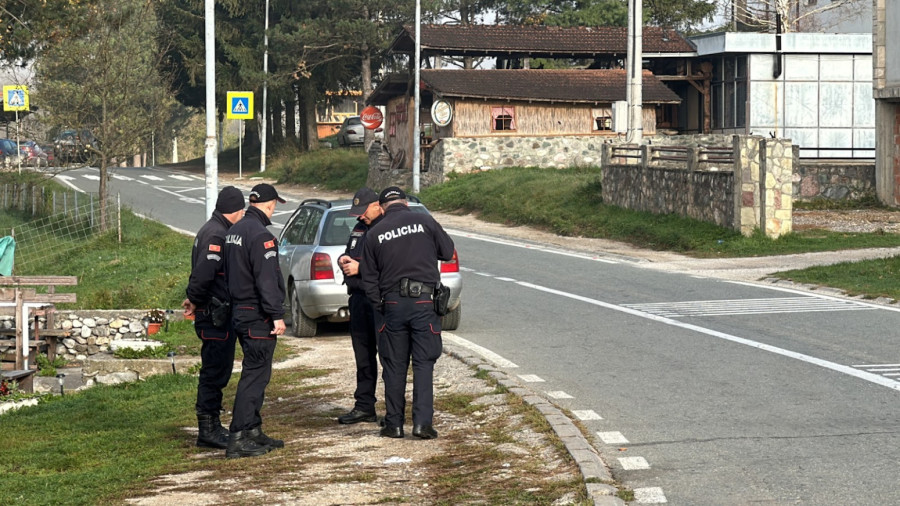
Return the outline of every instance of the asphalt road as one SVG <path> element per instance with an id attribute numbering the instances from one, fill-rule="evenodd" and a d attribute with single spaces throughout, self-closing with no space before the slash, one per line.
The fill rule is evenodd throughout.
<path id="1" fill-rule="evenodd" d="M 898 308 L 777 287 L 655 269 L 651 264 L 596 252 L 589 254 L 543 248 L 537 244 L 453 231 L 464 272 L 463 318 L 459 330 L 447 338 L 479 350 L 503 369 L 571 412 L 595 437 L 595 445 L 612 469 L 614 477 L 636 492 L 635 504 L 666 503 L 684 505 L 803 504 L 900 504 L 897 419 L 900 414 L 900 354 L 895 333 L 900 324 Z M 189 232 L 203 223 L 203 181 L 192 176 L 147 169 L 118 169 L 111 185 L 134 210 Z M 69 173 L 72 186 L 89 180 L 77 171 Z"/>

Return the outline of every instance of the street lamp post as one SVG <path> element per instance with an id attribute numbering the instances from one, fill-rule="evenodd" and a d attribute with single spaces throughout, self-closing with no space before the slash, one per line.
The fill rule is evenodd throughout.
<path id="1" fill-rule="evenodd" d="M 206 217 L 210 217 L 214 211 L 218 190 L 218 174 L 216 144 L 215 69 L 215 55 L 214 0 L 205 0 L 205 42 L 206 128 L 205 151 L 205 183 Z"/>
<path id="2" fill-rule="evenodd" d="M 264 62 L 263 66 L 264 74 L 264 78 L 262 94 L 262 118 L 261 147 L 260 172 L 265 172 L 266 168 L 267 136 L 267 84 L 268 62 L 268 37 L 267 35 L 269 23 L 269 0 L 266 0 L 265 9 L 264 46 Z"/>
<path id="3" fill-rule="evenodd" d="M 414 75 L 414 118 L 412 146 L 413 152 L 413 185 L 412 190 L 414 194 L 420 191 L 420 85 L 420 60 L 421 44 L 420 40 L 421 32 L 421 4 L 420 0 L 416 0 L 415 23 L 416 21 L 415 38 Z"/>
<path id="4" fill-rule="evenodd" d="M 628 43 L 626 60 L 628 69 L 627 78 L 626 98 L 628 106 L 628 128 L 626 139 L 629 143 L 641 144 L 642 140 L 642 30 L 642 0 L 629 0 L 628 19 Z"/>

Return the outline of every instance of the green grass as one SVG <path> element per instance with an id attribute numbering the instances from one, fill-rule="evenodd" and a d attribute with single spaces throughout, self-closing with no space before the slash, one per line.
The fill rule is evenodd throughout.
<path id="1" fill-rule="evenodd" d="M 420 196 L 430 209 L 447 212 L 474 212 L 487 221 L 517 225 L 530 225 L 562 235 L 613 239 L 644 248 L 673 251 L 701 258 L 762 256 L 847 249 L 900 246 L 900 234 L 842 233 L 819 230 L 795 232 L 776 239 L 767 238 L 761 233 L 746 237 L 735 231 L 704 222 L 672 215 L 659 215 L 628 210 L 603 204 L 601 197 L 601 173 L 599 169 L 581 167 L 556 170 L 533 168 L 510 168 L 474 173 L 450 178 L 445 183 L 424 189 Z"/>
<path id="2" fill-rule="evenodd" d="M 889 258 L 840 263 L 826 266 L 815 266 L 800 270 L 790 270 L 777 273 L 776 277 L 792 280 L 796 282 L 828 286 L 841 289 L 851 296 L 862 295 L 867 298 L 886 297 L 900 300 L 900 285 L 896 282 L 900 274 L 900 257 L 895 256 Z"/>
<path id="3" fill-rule="evenodd" d="M 330 190 L 354 191 L 365 184 L 368 173 L 368 157 L 363 149 L 352 148 L 321 149 L 307 153 L 300 153 L 295 147 L 287 146 L 282 148 L 275 154 L 271 163 L 267 163 L 267 170 L 270 166 L 279 183 L 289 183 L 314 185 Z"/>

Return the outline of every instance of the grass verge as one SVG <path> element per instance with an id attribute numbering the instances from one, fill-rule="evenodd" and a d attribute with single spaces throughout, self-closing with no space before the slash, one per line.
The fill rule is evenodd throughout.
<path id="1" fill-rule="evenodd" d="M 353 191 L 365 185 L 368 174 L 368 156 L 362 148 L 349 148 L 321 149 L 307 153 L 302 153 L 292 146 L 284 146 L 277 152 L 270 165 L 279 183 L 305 184 L 319 186 L 329 190 Z"/>
<path id="2" fill-rule="evenodd" d="M 516 167 L 469 174 L 450 178 L 443 184 L 422 190 L 421 198 L 433 210 L 448 212 L 474 212 L 487 221 L 517 225 L 530 225 L 562 235 L 613 239 L 644 248 L 673 251 L 697 257 L 743 257 L 777 255 L 819 251 L 900 246 L 900 235 L 863 233 L 842 233 L 820 230 L 813 230 L 790 233 L 777 239 L 770 239 L 759 233 L 746 237 L 735 231 L 707 223 L 672 215 L 661 215 L 632 211 L 603 204 L 601 196 L 601 169 L 583 167 L 554 170 Z"/>

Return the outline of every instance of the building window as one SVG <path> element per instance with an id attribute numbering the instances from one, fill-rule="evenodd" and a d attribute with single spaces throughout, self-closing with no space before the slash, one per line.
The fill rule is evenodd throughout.
<path id="1" fill-rule="evenodd" d="M 491 107 L 492 125 L 492 131 L 516 131 L 515 114 L 515 108 L 510 106 L 505 107 Z"/>
<path id="2" fill-rule="evenodd" d="M 591 114 L 593 119 L 592 124 L 592 131 L 612 131 L 612 118 L 611 109 L 607 108 L 596 108 L 591 110 Z"/>
<path id="3" fill-rule="evenodd" d="M 712 117 L 713 128 L 726 129 L 743 128 L 746 124 L 747 76 L 747 56 L 727 56 L 714 63 L 712 82 Z"/>

